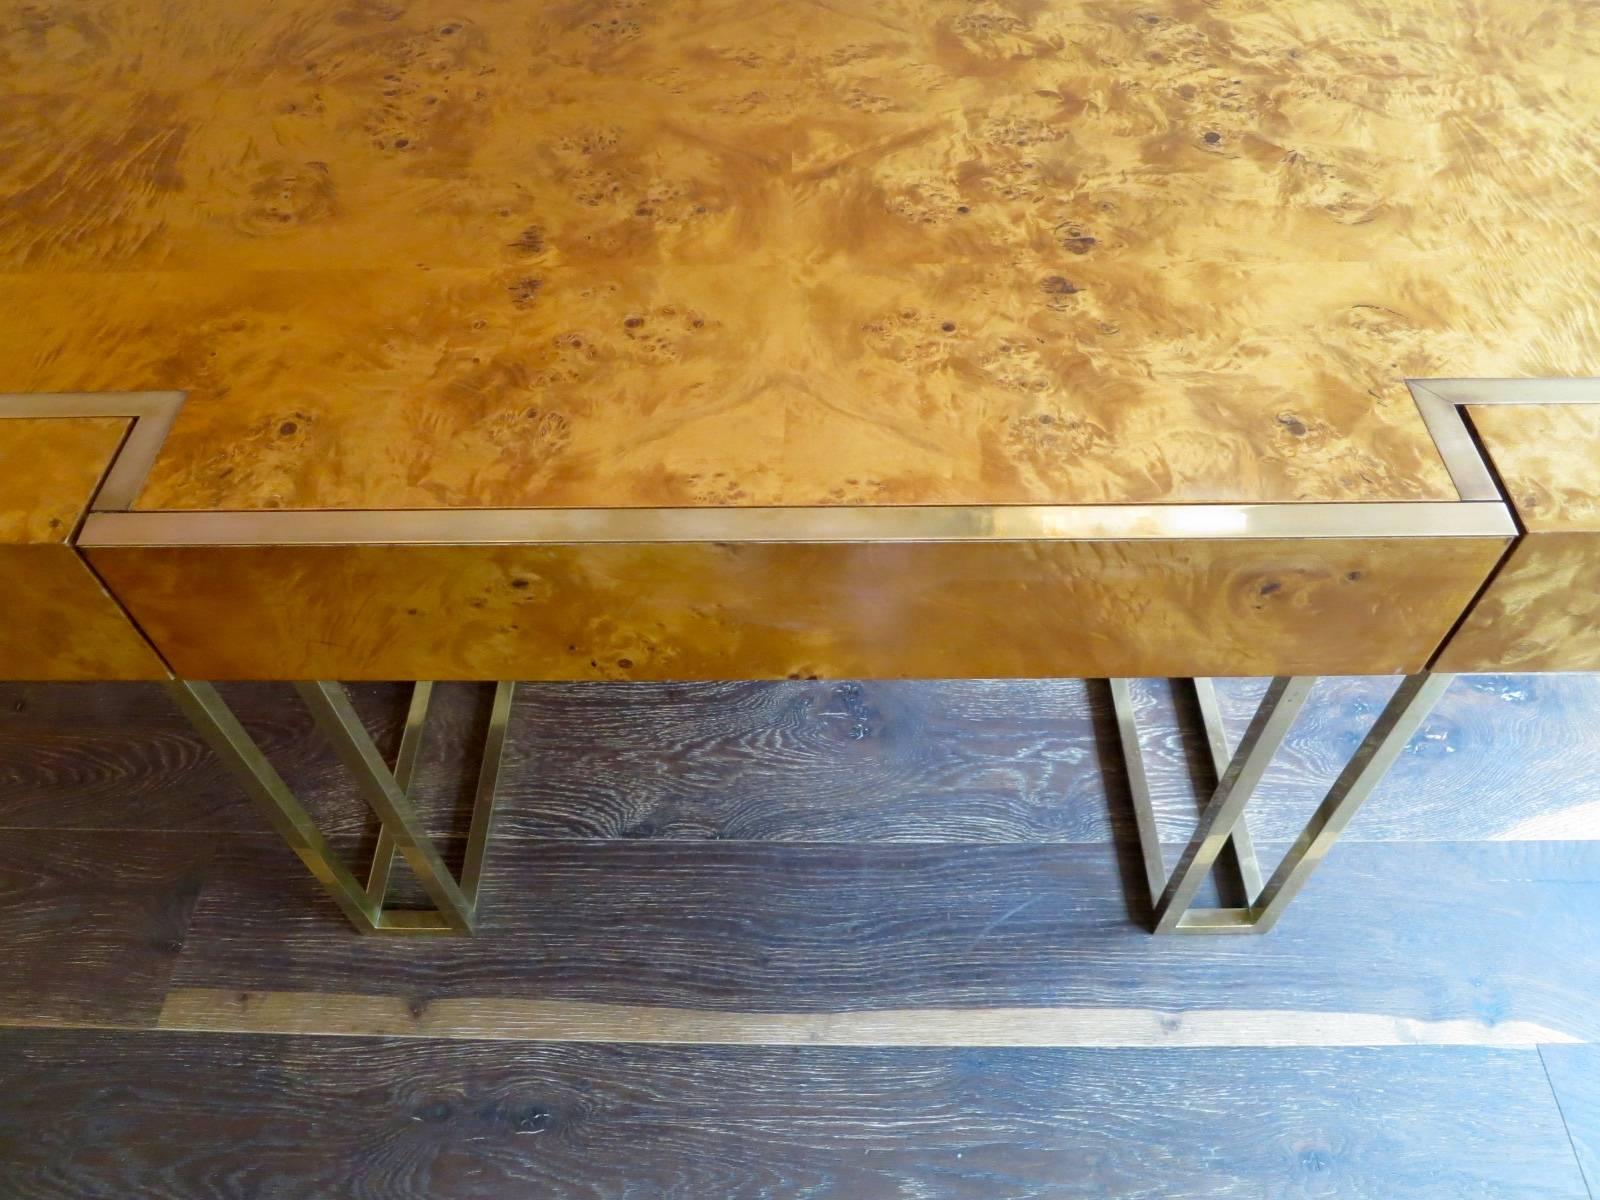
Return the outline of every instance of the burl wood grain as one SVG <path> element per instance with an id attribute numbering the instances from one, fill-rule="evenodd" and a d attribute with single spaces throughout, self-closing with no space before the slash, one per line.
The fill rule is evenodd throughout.
<path id="1" fill-rule="evenodd" d="M 1468 411 L 1526 532 L 1440 656 L 1439 669 L 1458 671 L 1600 671 L 1600 405 L 1471 405 Z"/>
<path id="2" fill-rule="evenodd" d="M 33 419 L 0 417 L 0 618 L 0 678 L 43 680 L 163 678 L 166 673 L 161 662 L 69 542 L 123 438 L 129 422 L 120 418 Z"/>
<path id="3" fill-rule="evenodd" d="M 13 418 L 0 415 L 0 545 L 64 544 L 72 538 L 129 426 L 127 418 Z"/>
<path id="4" fill-rule="evenodd" d="M 1468 405 L 1468 412 L 1523 526 L 1531 536 L 1555 533 L 1600 533 L 1600 404 L 1550 404 Z"/>
<path id="5" fill-rule="evenodd" d="M 1600 132 L 1600 24 L 1592 5 L 1349 0 L 1105 3 L 1089 0 L 853 0 L 750 5 L 738 0 L 358 3 L 57 0 L 0 23 L 0 252 L 0 390 L 183 388 L 190 398 L 140 504 L 146 508 L 949 503 L 1451 498 L 1453 491 L 1401 382 L 1407 376 L 1568 376 L 1600 372 L 1600 261 L 1591 251 L 1600 209 L 1593 145 Z"/>
<path id="6" fill-rule="evenodd" d="M 1097 542 L 613 544 L 568 545 L 93 548 L 89 558 L 181 676 L 212 679 L 679 679 L 1385 673 L 1416 670 L 1430 656 L 1504 548 L 1503 538 Z"/>

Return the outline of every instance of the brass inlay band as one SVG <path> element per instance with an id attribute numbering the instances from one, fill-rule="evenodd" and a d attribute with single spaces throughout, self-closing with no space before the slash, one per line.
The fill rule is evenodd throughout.
<path id="1" fill-rule="evenodd" d="M 1502 536 L 1517 532 L 1514 521 L 1460 410 L 1465 404 L 1600 404 L 1600 379 L 1496 380 L 1409 380 L 1411 392 L 1461 499 L 1453 501 L 1331 503 L 1064 505 L 336 510 L 130 511 L 183 401 L 183 392 L 78 393 L 0 396 L 0 416 L 129 416 L 134 426 L 101 488 L 77 544 L 85 546 L 308 545 L 402 545 L 647 542 L 867 542 L 1273 538 Z"/>
<path id="2" fill-rule="evenodd" d="M 1514 535 L 1516 526 L 1501 502 L 1065 506 L 659 509 L 524 509 L 360 511 L 124 512 L 91 514 L 78 541 L 83 547 L 299 545 L 481 545 L 696 542 L 887 542 L 1200 540 L 1250 538 L 1471 537 Z"/>
<path id="3" fill-rule="evenodd" d="M 1491 470 L 1469 428 L 1461 409 L 1469 405 L 1600 404 L 1600 379 L 1576 378 L 1568 379 L 1436 379 L 1407 381 L 1414 399 L 1461 498 L 1466 501 L 1504 501 Z"/>
<path id="4" fill-rule="evenodd" d="M 136 500 L 182 406 L 185 394 L 180 391 L 148 391 L 142 392 L 24 394 L 0 395 L 0 417 L 73 418 L 109 416 L 131 418 L 134 423 L 98 490 L 93 505 L 96 512 L 122 511 L 131 507 Z"/>

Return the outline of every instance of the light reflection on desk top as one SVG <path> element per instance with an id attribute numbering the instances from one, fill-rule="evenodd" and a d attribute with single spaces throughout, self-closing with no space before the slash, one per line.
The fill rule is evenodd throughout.
<path id="1" fill-rule="evenodd" d="M 0 392 L 186 390 L 189 398 L 140 502 L 140 508 L 694 507 L 1337 502 L 1451 499 L 1455 493 L 1404 387 L 1404 378 L 1600 375 L 1599 21 L 1589 5 L 1372 3 L 1232 4 L 678 2 L 274 4 L 65 0 L 0 37 L 0 225 Z"/>

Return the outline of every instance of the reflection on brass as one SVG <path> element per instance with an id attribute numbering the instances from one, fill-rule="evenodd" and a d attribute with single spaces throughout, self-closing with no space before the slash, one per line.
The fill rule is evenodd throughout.
<path id="1" fill-rule="evenodd" d="M 1222 763 L 1219 783 L 1177 865 L 1169 875 L 1163 862 L 1155 813 L 1145 772 L 1130 694 L 1125 680 L 1111 680 L 1112 695 L 1157 933 L 1263 933 L 1271 928 L 1403 750 L 1454 678 L 1449 674 L 1423 673 L 1406 677 L 1265 885 L 1242 867 L 1246 904 L 1231 908 L 1195 908 L 1192 899 L 1230 841 L 1237 852 L 1248 801 L 1309 695 L 1314 678 L 1277 678 L 1270 684 L 1237 750 Z M 1210 680 L 1194 680 L 1198 691 L 1208 691 Z M 1208 736 L 1218 750 L 1208 717 Z"/>
<path id="2" fill-rule="evenodd" d="M 1501 502 L 1369 504 L 1124 506 L 902 507 L 825 508 L 416 510 L 373 512 L 123 513 L 91 515 L 78 544 L 86 548 L 120 546 L 361 546 L 768 542 L 907 542 L 1318 539 L 1362 537 L 1507 537 L 1517 531 Z"/>

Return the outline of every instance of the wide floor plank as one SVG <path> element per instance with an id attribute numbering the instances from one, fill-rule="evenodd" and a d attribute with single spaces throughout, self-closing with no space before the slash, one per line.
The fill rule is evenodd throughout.
<path id="1" fill-rule="evenodd" d="M 1104 684 L 1073 680 L 524 685 L 512 716 L 499 836 L 570 839 L 1052 843 L 1105 841 L 1132 833 Z M 1345 836 L 1352 840 L 1600 839 L 1600 743 L 1591 718 L 1600 707 L 1600 676 L 1486 677 L 1460 679 Z M 0 685 L 0 828 L 114 828 L 261 831 L 262 821 L 167 699 L 152 685 Z M 1394 680 L 1343 679 L 1323 681 L 1251 808 L 1251 826 L 1262 840 L 1289 840 L 1375 717 Z M 371 821 L 287 685 L 227 685 L 224 694 L 332 835 L 356 835 Z M 1175 703 L 1166 681 L 1139 681 L 1135 687 L 1163 837 L 1181 843 L 1192 828 L 1202 747 L 1191 704 Z M 472 757 L 486 717 L 486 690 L 454 685 L 440 689 L 417 782 L 424 812 L 439 831 L 465 828 Z M 394 747 L 406 697 L 398 685 L 359 685 L 351 691 L 382 745 Z M 1220 691 L 1237 737 L 1262 681 L 1225 681 Z"/>
<path id="2" fill-rule="evenodd" d="M 1600 675 L 1464 676 L 1458 677 L 1343 836 L 1356 840 L 1600 840 Z M 1319 680 L 1306 707 L 1261 784 L 1252 822 L 1264 837 L 1289 836 L 1322 795 L 1366 733 L 1398 682 L 1392 679 L 1334 678 Z M 1261 680 L 1227 680 L 1218 684 L 1224 712 L 1235 739 L 1241 734 L 1266 683 Z"/>
<path id="3" fill-rule="evenodd" d="M 1516 1022 L 1530 1041 L 1600 1038 L 1599 843 L 1494 843 L 1475 846 L 1351 843 L 1331 856 L 1279 926 L 1267 937 L 1150 937 L 1124 903 L 1123 884 L 1135 865 L 1109 847 L 684 845 L 628 842 L 542 843 L 511 839 L 490 856 L 484 926 L 470 940 L 366 940 L 348 931 L 290 854 L 269 842 L 222 851 L 174 976 L 173 988 L 400 997 L 419 1012 L 439 999 L 515 999 L 760 1013 L 1025 1006 L 1378 1014 L 1423 1022 L 1466 1021 L 1490 1030 Z"/>
<path id="4" fill-rule="evenodd" d="M 914 1050 L 561 1046 L 367 1039 L 14 1032 L 0 1034 L 0 1069 L 13 1083 L 0 1094 L 0 1127 L 10 1200 L 151 1195 L 200 1200 L 317 1196 L 704 1200 L 939 1196 L 941 1200 L 1099 1197 L 1293 1197 L 1581 1200 L 1585 1189 L 1536 1053 L 1453 1048 L 1261 1051 Z"/>
<path id="5" fill-rule="evenodd" d="M 161 1007 L 169 976 L 182 945 L 212 846 L 205 838 L 182 834 L 30 831 L 0 837 L 0 1024 L 75 1024 L 152 1025 Z"/>
<path id="6" fill-rule="evenodd" d="M 259 833 L 267 829 L 238 782 L 206 746 L 159 684 L 150 683 L 92 684 L 0 683 L 0 828 Z M 332 828 L 361 829 L 364 814 L 334 754 L 317 735 L 309 714 L 285 684 L 228 684 L 222 692 L 281 774 Z M 352 694 L 382 747 L 397 744 L 405 697 L 396 685 L 352 685 Z"/>
<path id="7" fill-rule="evenodd" d="M 1600 1044 L 1543 1046 L 1541 1054 L 1569 1136 L 1593 1197 L 1600 1197 Z"/>

